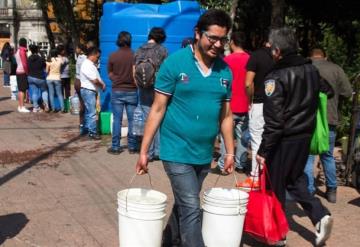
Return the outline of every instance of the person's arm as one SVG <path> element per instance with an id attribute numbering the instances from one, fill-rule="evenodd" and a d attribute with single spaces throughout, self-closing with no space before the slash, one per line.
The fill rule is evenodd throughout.
<path id="1" fill-rule="evenodd" d="M 113 67 L 112 56 L 110 56 L 107 66 L 108 74 L 109 79 L 113 81 Z"/>
<path id="2" fill-rule="evenodd" d="M 26 74 L 28 74 L 28 65 L 26 52 L 25 50 L 21 50 L 20 52 L 20 56 L 23 67 Z"/>
<path id="3" fill-rule="evenodd" d="M 158 128 L 164 116 L 167 106 L 168 101 L 171 96 L 160 93 L 155 91 L 155 97 L 148 116 L 144 130 L 144 135 L 142 141 L 139 158 L 136 164 L 136 173 L 140 175 L 147 173 L 148 169 L 148 161 L 147 154 L 149 147 Z"/>
<path id="4" fill-rule="evenodd" d="M 339 68 L 338 78 L 340 87 L 339 88 L 339 95 L 340 95 L 347 98 L 351 96 L 353 91 L 352 88 L 351 83 L 350 83 L 348 78 L 343 69 Z"/>
<path id="5" fill-rule="evenodd" d="M 97 78 L 93 80 L 90 80 L 95 86 L 99 86 L 102 90 L 105 90 L 106 85 L 105 84 L 105 83 Z"/>
<path id="6" fill-rule="evenodd" d="M 269 91 L 264 98 L 263 113 L 265 123 L 260 146 L 257 153 L 257 160 L 259 164 L 263 164 L 268 157 L 274 150 L 274 148 L 278 146 L 279 141 L 283 134 L 284 124 L 284 96 L 283 87 L 281 83 L 276 80 L 272 79 L 265 80 L 265 88 L 267 88 L 267 84 L 270 83 L 270 85 L 268 85 Z"/>
<path id="7" fill-rule="evenodd" d="M 233 125 L 233 120 L 232 113 L 230 109 L 230 103 L 225 101 L 222 105 L 220 123 L 220 128 L 222 136 L 223 136 L 226 153 L 224 157 L 224 170 L 229 173 L 232 173 L 234 169 L 234 147 L 233 130 L 234 126 Z"/>
<path id="8" fill-rule="evenodd" d="M 250 103 L 251 105 L 253 95 L 254 93 L 254 84 L 255 72 L 251 71 L 247 71 L 246 74 L 245 82 L 246 90 L 247 95 Z"/>

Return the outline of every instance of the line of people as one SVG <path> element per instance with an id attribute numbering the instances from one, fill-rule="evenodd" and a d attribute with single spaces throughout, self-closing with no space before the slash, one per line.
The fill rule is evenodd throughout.
<path id="1" fill-rule="evenodd" d="M 39 47 L 33 44 L 29 45 L 31 55 L 27 56 L 28 52 L 27 41 L 25 38 L 20 38 L 18 43 L 19 47 L 16 52 L 11 46 L 5 45 L 3 50 L 8 48 L 8 52 L 3 52 L 4 56 L 3 58 L 6 63 L 4 70 L 4 83 L 6 86 L 10 85 L 10 81 L 11 75 L 16 80 L 18 104 L 17 110 L 21 113 L 27 113 L 31 111 L 25 107 L 25 103 L 32 102 L 32 112 L 59 112 L 66 113 L 68 108 L 64 106 L 68 102 L 70 95 L 70 79 L 69 60 L 66 54 L 66 48 L 62 45 L 58 45 L 56 49 L 52 49 L 47 59 L 39 52 Z"/>

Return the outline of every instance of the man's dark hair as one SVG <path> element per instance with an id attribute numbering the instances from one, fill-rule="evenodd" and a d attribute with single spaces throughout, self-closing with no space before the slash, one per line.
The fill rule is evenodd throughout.
<path id="1" fill-rule="evenodd" d="M 221 27 L 225 27 L 228 31 L 231 29 L 232 23 L 230 16 L 224 11 L 222 10 L 214 9 L 210 9 L 202 15 L 200 17 L 195 27 L 197 28 L 200 33 L 208 30 L 209 26 L 213 25 L 217 25 Z"/>
<path id="2" fill-rule="evenodd" d="M 166 34 L 163 28 L 159 27 L 153 27 L 150 31 L 148 36 L 148 40 L 153 39 L 156 43 L 160 44 L 164 42 L 166 39 Z"/>
<path id="3" fill-rule="evenodd" d="M 47 59 L 48 63 L 49 61 L 50 63 L 52 58 L 56 58 L 58 56 L 58 52 L 57 49 L 51 49 L 49 53 L 49 55 Z"/>
<path id="4" fill-rule="evenodd" d="M 233 41 L 233 42 L 237 47 L 244 48 L 246 44 L 246 38 L 244 33 L 242 32 L 233 32 L 231 35 L 231 41 Z"/>
<path id="5" fill-rule="evenodd" d="M 96 47 L 91 47 L 89 48 L 88 48 L 87 52 L 87 56 L 90 56 L 95 55 L 99 53 L 101 53 L 100 49 L 99 49 Z"/>
<path id="6" fill-rule="evenodd" d="M 269 36 L 269 41 L 272 50 L 275 49 L 279 49 L 281 54 L 282 55 L 286 55 L 292 53 L 296 53 L 298 50 L 298 43 L 294 30 L 291 29 L 287 27 L 281 27 L 283 28 L 279 28 L 273 29 L 271 30 Z"/>
<path id="7" fill-rule="evenodd" d="M 122 31 L 118 34 L 117 43 L 116 41 L 117 46 L 122 47 L 131 47 L 131 42 L 132 38 L 130 33 L 126 31 Z"/>
<path id="8" fill-rule="evenodd" d="M 63 44 L 59 44 L 56 48 L 59 54 L 61 54 L 64 50 L 65 52 L 65 46 Z"/>
<path id="9" fill-rule="evenodd" d="M 32 43 L 29 47 L 30 50 L 32 54 L 37 54 L 39 50 L 37 45 L 33 44 Z"/>
<path id="10" fill-rule="evenodd" d="M 19 41 L 19 46 L 23 47 L 27 47 L 27 40 L 24 38 L 20 38 Z"/>
<path id="11" fill-rule="evenodd" d="M 82 45 L 81 43 L 77 45 L 77 49 L 78 48 L 84 53 L 86 53 L 87 49 L 87 48 L 83 43 Z"/>

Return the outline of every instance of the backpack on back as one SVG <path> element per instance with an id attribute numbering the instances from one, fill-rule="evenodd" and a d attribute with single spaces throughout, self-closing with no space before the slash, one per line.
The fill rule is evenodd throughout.
<path id="1" fill-rule="evenodd" d="M 155 80 L 155 76 L 157 69 L 157 68 L 154 62 L 151 58 L 146 58 L 136 63 L 135 67 L 135 71 L 134 78 L 136 83 L 139 87 L 146 88 L 153 86 Z"/>

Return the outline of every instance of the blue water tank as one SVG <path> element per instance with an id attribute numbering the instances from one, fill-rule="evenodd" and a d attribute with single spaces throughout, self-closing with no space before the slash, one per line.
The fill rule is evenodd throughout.
<path id="1" fill-rule="evenodd" d="M 110 99 L 111 97 L 111 82 L 108 77 L 107 72 L 107 64 L 110 54 L 118 49 L 116 42 L 118 33 L 122 31 L 128 31 L 132 36 L 132 48 L 134 51 L 147 41 L 148 34 L 152 27 L 161 27 L 165 30 L 167 37 L 163 45 L 168 49 L 169 54 L 181 48 L 182 39 L 194 36 L 194 28 L 199 17 L 204 11 L 196 1 L 174 1 L 169 3 L 160 5 L 154 4 L 137 4 L 114 2 L 108 2 L 103 5 L 103 15 L 100 21 L 100 43 L 101 55 L 100 74 L 106 85 L 106 91 L 101 93 L 101 101 L 102 111 L 107 111 L 111 109 Z"/>

